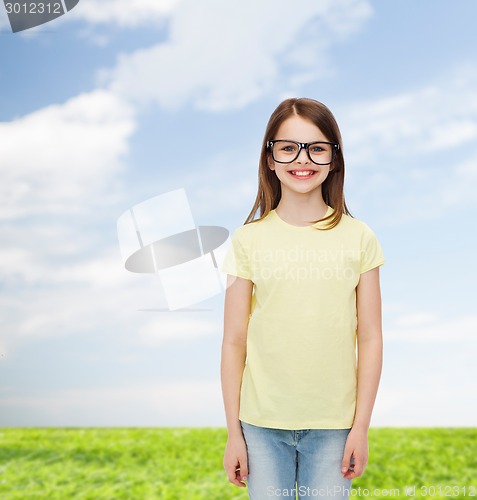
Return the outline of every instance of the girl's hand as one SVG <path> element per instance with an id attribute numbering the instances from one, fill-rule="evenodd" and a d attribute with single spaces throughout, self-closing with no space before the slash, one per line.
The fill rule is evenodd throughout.
<path id="1" fill-rule="evenodd" d="M 352 480 L 362 475 L 366 467 L 368 460 L 368 434 L 367 430 L 362 430 L 358 428 L 352 428 L 348 435 L 344 451 L 341 471 L 345 479 Z M 354 463 L 352 465 L 351 461 L 352 459 Z"/>
<path id="2" fill-rule="evenodd" d="M 246 481 L 248 473 L 248 465 L 246 445 L 243 436 L 238 436 L 236 437 L 229 437 L 227 443 L 224 456 L 223 465 L 227 473 L 229 481 L 233 484 L 240 487 L 246 487 L 246 484 L 240 481 Z"/>

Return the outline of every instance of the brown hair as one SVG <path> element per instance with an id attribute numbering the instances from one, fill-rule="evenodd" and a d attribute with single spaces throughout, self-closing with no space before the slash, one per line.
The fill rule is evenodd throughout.
<path id="1" fill-rule="evenodd" d="M 257 222 L 267 216 L 270 211 L 276 208 L 281 198 L 281 187 L 280 182 L 275 173 L 268 166 L 268 160 L 271 154 L 267 147 L 267 142 L 274 139 L 282 123 L 291 116 L 297 115 L 314 123 L 331 142 L 340 144 L 330 168 L 330 172 L 322 185 L 322 193 L 324 202 L 335 210 L 332 214 L 315 222 L 327 221 L 327 229 L 331 229 L 337 225 L 341 219 L 343 213 L 352 217 L 345 203 L 343 186 L 344 182 L 345 168 L 341 134 L 335 118 L 329 109 L 323 103 L 307 98 L 291 98 L 283 101 L 271 115 L 266 128 L 259 161 L 259 179 L 257 196 L 252 209 L 244 224 Z M 260 219 L 253 220 L 258 208 L 260 208 Z"/>

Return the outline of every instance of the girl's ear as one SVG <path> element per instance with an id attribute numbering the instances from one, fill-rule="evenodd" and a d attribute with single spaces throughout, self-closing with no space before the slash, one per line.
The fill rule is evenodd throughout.
<path id="1" fill-rule="evenodd" d="M 270 154 L 268 154 L 267 157 L 267 162 L 268 166 L 271 170 L 275 170 L 275 166 L 272 158 Z"/>

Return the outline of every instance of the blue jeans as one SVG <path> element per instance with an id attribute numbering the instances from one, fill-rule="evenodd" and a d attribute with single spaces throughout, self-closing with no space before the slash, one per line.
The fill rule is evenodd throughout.
<path id="1" fill-rule="evenodd" d="M 270 498 L 304 499 L 313 498 L 322 500 L 327 499 L 349 499 L 352 481 L 344 478 L 341 472 L 341 467 L 346 439 L 351 429 L 327 429 L 285 430 L 261 427 L 241 422 L 242 430 L 246 444 L 248 459 L 248 491 L 250 500 L 266 500 Z"/>

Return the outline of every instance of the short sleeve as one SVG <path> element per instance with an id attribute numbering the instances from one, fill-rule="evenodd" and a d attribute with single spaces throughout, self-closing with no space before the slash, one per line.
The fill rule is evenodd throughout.
<path id="1" fill-rule="evenodd" d="M 250 253 L 244 237 L 243 226 L 239 226 L 235 231 L 231 239 L 231 243 L 227 250 L 226 254 L 223 261 L 221 269 L 223 273 L 229 274 L 251 280 L 250 257 Z"/>
<path id="2" fill-rule="evenodd" d="M 361 274 L 385 263 L 384 255 L 380 244 L 374 232 L 365 223 L 361 239 L 360 272 Z"/>

